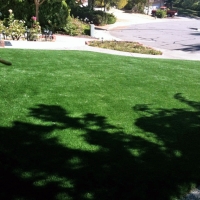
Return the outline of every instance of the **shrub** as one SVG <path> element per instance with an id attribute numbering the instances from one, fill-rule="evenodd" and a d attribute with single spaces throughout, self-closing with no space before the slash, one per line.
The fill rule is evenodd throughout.
<path id="1" fill-rule="evenodd" d="M 103 11 L 95 11 L 93 15 L 93 20 L 94 24 L 98 25 L 111 24 L 115 23 L 116 22 L 116 18 L 113 14 L 107 13 Z"/>
<path id="2" fill-rule="evenodd" d="M 42 33 L 41 32 L 41 27 L 39 23 L 39 22 L 36 21 L 36 17 L 33 16 L 31 19 L 32 21 L 32 27 L 30 29 L 30 33 L 29 38 L 26 38 L 31 41 L 36 41 L 38 38 L 38 34 Z"/>
<path id="3" fill-rule="evenodd" d="M 71 11 L 71 15 L 75 17 L 76 19 L 77 17 L 81 19 L 81 18 L 83 19 L 88 18 L 91 23 L 92 20 L 94 11 L 90 9 L 88 8 L 90 7 L 83 7 L 77 6 L 79 7 L 72 7 Z"/>
<path id="4" fill-rule="evenodd" d="M 97 15 L 94 15 L 93 19 L 93 23 L 97 25 L 103 24 L 103 17 L 99 14 L 95 14 Z"/>
<path id="5" fill-rule="evenodd" d="M 127 4 L 129 2 L 126 0 L 118 0 L 117 3 L 117 8 L 120 9 L 124 8 Z"/>
<path id="6" fill-rule="evenodd" d="M 90 35 L 90 28 L 89 24 L 85 24 L 84 27 L 84 35 Z"/>
<path id="7" fill-rule="evenodd" d="M 6 22 L 4 23 L 9 26 L 4 30 L 6 36 L 10 36 L 13 40 L 19 40 L 21 36 L 25 33 L 25 25 L 24 27 L 25 21 L 21 20 L 16 20 L 15 21 L 13 12 L 10 8 L 9 13 L 10 13 L 8 18 Z"/>
<path id="8" fill-rule="evenodd" d="M 182 3 L 182 7 L 184 8 L 191 9 L 192 4 L 191 1 L 192 0 L 184 0 Z"/>
<path id="9" fill-rule="evenodd" d="M 0 32 L 1 34 L 4 30 L 5 31 L 6 26 L 5 28 L 3 21 L 0 20 Z"/>
<path id="10" fill-rule="evenodd" d="M 129 0 L 128 1 L 124 8 L 126 10 L 132 10 L 132 9 L 134 5 L 133 1 Z"/>
<path id="11" fill-rule="evenodd" d="M 98 25 L 102 25 L 107 24 L 108 17 L 108 13 L 107 13 L 103 11 L 97 10 L 98 11 L 94 11 L 93 16 L 93 20 L 92 20 L 94 24 Z"/>
<path id="12" fill-rule="evenodd" d="M 42 14 L 40 11 L 40 21 L 43 27 L 47 26 L 50 27 L 51 30 L 54 31 L 61 29 L 66 25 L 68 17 L 70 16 L 70 10 L 67 5 L 65 1 L 59 1 L 61 2 L 56 1 L 52 1 L 52 5 L 51 6 L 49 5 L 50 3 L 46 5 L 48 7 L 42 6 L 41 5 L 41 10 L 39 10 L 44 12 Z"/>
<path id="13" fill-rule="evenodd" d="M 74 17 L 70 18 L 67 21 L 67 23 L 65 27 L 63 28 L 66 33 L 72 36 L 75 36 L 84 34 L 85 29 L 86 25 L 81 21 L 77 18 L 72 18 Z"/>
<path id="14" fill-rule="evenodd" d="M 116 17 L 112 14 L 108 14 L 107 24 L 114 24 L 116 21 Z"/>
<path id="15" fill-rule="evenodd" d="M 199 11 L 200 9 L 200 2 L 195 2 L 191 7 L 192 10 L 196 10 Z"/>
<path id="16" fill-rule="evenodd" d="M 156 17 L 161 18 L 162 18 L 166 17 L 167 12 L 165 10 L 161 10 L 159 8 L 156 12 Z"/>
<path id="17" fill-rule="evenodd" d="M 85 7 L 76 7 L 78 8 L 73 8 L 71 12 L 72 13 L 74 17 L 78 17 L 83 19 L 87 18 L 90 23 L 93 23 L 97 25 L 111 24 L 116 22 L 116 18 L 113 14 L 107 13 L 103 11 L 99 10 L 93 11 L 95 10 L 90 10 L 89 8 Z"/>

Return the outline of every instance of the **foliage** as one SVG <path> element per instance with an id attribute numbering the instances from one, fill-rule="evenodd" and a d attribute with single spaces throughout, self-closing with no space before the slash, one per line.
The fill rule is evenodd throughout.
<path id="1" fill-rule="evenodd" d="M 2 33 L 6 28 L 4 25 L 4 23 L 1 19 L 0 22 L 0 33 Z"/>
<path id="2" fill-rule="evenodd" d="M 184 0 L 182 4 L 183 7 L 186 8 L 191 8 L 191 7 L 195 1 L 196 0 Z"/>
<path id="3" fill-rule="evenodd" d="M 107 12 L 108 17 L 107 20 L 107 24 L 114 24 L 116 21 L 117 20 L 115 16 L 113 15 L 115 14 L 110 13 L 109 15 Z"/>
<path id="4" fill-rule="evenodd" d="M 134 5 L 133 1 L 132 0 L 128 0 L 127 4 L 125 5 L 124 9 L 128 10 L 132 10 L 132 9 Z"/>
<path id="5" fill-rule="evenodd" d="M 165 2 L 164 2 L 166 7 L 170 8 L 171 10 L 172 8 L 172 6 L 174 2 L 174 0 L 165 0 Z"/>
<path id="6" fill-rule="evenodd" d="M 9 13 L 10 13 L 8 18 L 3 20 L 5 21 L 0 21 L 0 29 L 1 33 L 3 30 L 6 36 L 6 37 L 10 37 L 14 40 L 19 40 L 21 36 L 25 34 L 26 31 L 27 33 L 27 39 L 32 40 L 36 40 L 38 36 L 41 32 L 41 28 L 39 22 L 36 21 L 36 17 L 33 16 L 31 19 L 31 26 L 30 28 L 26 26 L 25 28 L 25 21 L 21 20 L 15 20 L 13 11 L 10 9 L 9 8 Z M 27 31 L 28 30 L 30 31 Z"/>
<path id="7" fill-rule="evenodd" d="M 90 41 L 89 44 L 91 46 L 103 48 L 115 50 L 127 52 L 136 53 L 145 54 L 158 55 L 162 55 L 162 52 L 160 51 L 155 50 L 150 47 L 143 46 L 143 45 L 137 42 L 133 42 L 119 41 Z"/>
<path id="8" fill-rule="evenodd" d="M 1 11 L 5 20 L 6 17 L 5 12 L 8 6 L 16 12 L 15 17 L 17 19 L 23 19 L 26 23 L 27 27 L 31 27 L 32 25 L 29 19 L 32 17 L 32 13 L 35 13 L 36 5 L 38 6 L 37 9 L 40 9 L 39 16 L 39 22 L 42 27 L 47 27 L 54 32 L 62 30 L 67 27 L 71 26 L 72 27 L 71 23 L 67 25 L 70 15 L 83 20 L 87 20 L 87 22 L 94 23 L 98 25 L 109 24 L 115 23 L 116 19 L 114 15 L 106 13 L 102 11 L 97 11 L 91 10 L 88 6 L 88 8 L 78 6 L 81 3 L 76 3 L 71 0 L 66 1 L 66 0 L 52 0 L 41 1 L 43 0 L 31 1 L 33 0 L 28 1 L 8 0 L 10 1 L 3 0 L 4 5 Z M 75 23 L 73 30 L 77 25 Z M 78 29 L 77 32 L 81 32 Z M 36 18 L 38 20 L 37 15 Z"/>
<path id="9" fill-rule="evenodd" d="M 94 24 L 98 25 L 111 24 L 115 23 L 116 22 L 116 18 L 113 14 L 104 12 L 102 11 L 95 11 L 93 16 L 94 20 Z M 97 20 L 95 24 L 95 16 L 97 15 L 101 15 L 102 16 L 102 20 L 101 23 L 97 23 L 99 22 Z"/>
<path id="10" fill-rule="evenodd" d="M 97 10 L 92 10 L 87 7 L 79 7 L 72 9 L 72 15 L 73 13 L 74 17 L 78 17 L 80 19 L 87 19 L 87 22 L 93 23 L 97 25 L 111 24 L 116 22 L 116 18 L 113 14 L 104 12 L 105 11 Z"/>
<path id="11" fill-rule="evenodd" d="M 93 20 L 92 20 L 94 24 L 99 25 L 103 25 L 108 24 L 108 20 L 109 16 L 110 16 L 112 15 L 103 11 L 97 10 L 98 11 L 94 11 L 93 16 Z M 111 16 L 114 18 L 114 15 Z"/>
<path id="12" fill-rule="evenodd" d="M 141 2 L 140 2 L 136 4 L 135 4 L 132 9 L 133 12 L 138 13 L 143 13 L 144 11 L 145 4 Z"/>
<path id="13" fill-rule="evenodd" d="M 191 7 L 192 10 L 200 11 L 200 1 L 193 3 Z"/>
<path id="14" fill-rule="evenodd" d="M 75 17 L 77 17 L 81 19 L 85 19 L 85 18 L 89 20 L 90 23 L 93 19 L 93 14 L 95 11 L 90 9 L 89 7 L 85 7 L 75 6 L 71 8 L 71 15 Z"/>
<path id="15" fill-rule="evenodd" d="M 5 34 L 6 36 L 10 36 L 13 40 L 19 40 L 21 36 L 25 33 L 25 21 L 21 20 L 15 20 L 13 11 L 10 8 L 9 11 L 9 16 L 6 23 L 7 25 L 8 23 L 8 27 L 4 29 Z"/>
<path id="16" fill-rule="evenodd" d="M 159 9 L 157 10 L 156 11 L 156 17 L 161 18 L 162 18 L 166 17 L 167 13 L 167 12 L 168 11 Z"/>
<path id="17" fill-rule="evenodd" d="M 97 14 L 95 15 L 94 15 L 93 19 L 93 23 L 97 25 L 104 24 L 105 24 L 105 20 L 104 20 L 102 15 L 98 14 Z"/>
<path id="18" fill-rule="evenodd" d="M 89 29 L 89 25 L 83 22 L 77 18 L 72 17 L 68 19 L 67 22 L 66 26 L 64 27 L 63 28 L 64 31 L 68 34 L 72 36 L 74 36 L 81 35 L 85 33 L 85 31 Z"/>
<path id="19" fill-rule="evenodd" d="M 181 5 L 182 5 L 183 8 L 195 10 L 200 11 L 200 1 L 198 0 L 184 0 Z"/>
<path id="20" fill-rule="evenodd" d="M 126 9 L 130 9 L 134 12 L 139 13 L 143 13 L 145 5 L 147 4 L 147 1 L 145 0 L 128 0 L 128 2 L 126 6 L 125 7 Z"/>
<path id="21" fill-rule="evenodd" d="M 48 26 L 54 31 L 61 29 L 66 25 L 68 17 L 70 17 L 70 9 L 67 4 L 64 0 L 60 1 L 45 2 L 44 4 L 40 9 L 40 24 L 43 26 Z"/>
<path id="22" fill-rule="evenodd" d="M 182 14 L 182 16 L 186 16 L 193 17 L 200 16 L 200 12 L 198 11 L 193 10 L 189 9 L 186 9 L 178 7 L 175 7 L 173 8 L 178 10 L 178 14 L 181 16 Z"/>
<path id="23" fill-rule="evenodd" d="M 172 9 L 172 7 L 176 7 L 179 11 L 180 8 L 181 10 L 184 9 L 189 9 L 193 10 L 200 11 L 200 0 L 165 0 L 165 2 L 166 6 Z"/>
<path id="24" fill-rule="evenodd" d="M 31 19 L 32 23 L 32 25 L 30 29 L 30 34 L 29 32 L 30 36 L 29 34 L 29 40 L 34 41 L 38 39 L 38 34 L 42 33 L 41 32 L 41 27 L 39 23 L 38 21 L 37 23 L 37 19 L 34 15 Z"/>
<path id="25" fill-rule="evenodd" d="M 129 0 L 118 0 L 116 4 L 118 9 L 122 9 L 123 8 L 127 5 L 128 1 Z"/>
<path id="26" fill-rule="evenodd" d="M 15 19 L 20 19 L 25 21 L 29 21 L 30 18 L 35 11 L 34 2 L 33 0 L 25 0 L 21 1 L 17 0 L 1 0 L 1 6 L 0 10 L 4 19 L 8 17 L 7 12 L 10 8 L 15 14 Z M 2 5 L 3 3 L 3 7 Z"/>
<path id="27" fill-rule="evenodd" d="M 34 0 L 35 6 L 35 12 L 36 18 L 39 22 L 39 9 L 41 5 L 46 1 L 44 0 Z"/>
<path id="28" fill-rule="evenodd" d="M 94 11 L 92 20 L 94 24 L 98 25 L 111 24 L 116 22 L 116 18 L 113 14 L 107 13 L 103 11 L 97 10 L 99 11 Z"/>
<path id="29" fill-rule="evenodd" d="M 61 27 L 66 24 L 67 17 L 69 16 L 70 10 L 65 0 L 45 0 L 47 1 L 40 1 L 39 14 L 39 19 L 40 25 L 44 27 L 44 26 L 49 25 L 52 29 L 56 29 Z M 8 9 L 10 9 L 14 10 L 16 19 L 22 19 L 28 23 L 27 25 L 30 26 L 29 21 L 32 16 L 32 14 L 36 12 L 35 10 L 36 6 L 34 2 L 34 0 L 25 0 L 21 1 L 15 0 L 11 0 L 7 1 L 5 0 L 5 4 L 3 8 L 1 6 L 1 11 L 3 15 L 4 18 L 7 18 L 6 14 Z M 41 4 L 42 2 L 43 2 L 42 7 Z"/>

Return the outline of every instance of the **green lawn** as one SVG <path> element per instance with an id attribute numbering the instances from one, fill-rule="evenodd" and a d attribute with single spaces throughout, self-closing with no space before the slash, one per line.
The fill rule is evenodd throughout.
<path id="1" fill-rule="evenodd" d="M 79 51 L 53 51 L 0 49 L 0 57 L 12 62 L 13 66 L 0 65 L 0 104 L 1 108 L 0 117 L 0 199 L 27 200 L 50 199 L 67 200 L 162 200 L 176 199 L 187 192 L 190 188 L 200 184 L 200 82 L 200 62 L 190 61 L 151 59 L 135 58 Z"/>

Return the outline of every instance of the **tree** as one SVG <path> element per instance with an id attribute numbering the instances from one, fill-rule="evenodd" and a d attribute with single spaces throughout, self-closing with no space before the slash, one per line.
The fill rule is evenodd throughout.
<path id="1" fill-rule="evenodd" d="M 116 4 L 117 4 L 117 8 L 121 9 L 125 7 L 127 5 L 128 1 L 126 0 L 118 0 Z"/>
<path id="2" fill-rule="evenodd" d="M 143 12 L 144 8 L 145 5 L 149 3 L 145 0 L 131 0 L 131 4 L 133 5 L 132 10 L 132 11 L 137 12 Z"/>
<path id="3" fill-rule="evenodd" d="M 39 7 L 46 1 L 44 0 L 34 0 L 35 6 L 35 10 L 36 20 L 39 21 Z"/>
<path id="4" fill-rule="evenodd" d="M 165 0 L 164 3 L 165 5 L 171 9 L 172 9 L 173 5 L 173 0 Z"/>

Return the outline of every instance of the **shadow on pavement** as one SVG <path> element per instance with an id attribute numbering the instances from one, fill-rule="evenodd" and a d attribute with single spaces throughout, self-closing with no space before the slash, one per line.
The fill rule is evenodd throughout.
<path id="1" fill-rule="evenodd" d="M 193 45 L 183 45 L 183 48 L 176 49 L 174 50 L 179 50 L 187 52 L 195 52 L 200 51 L 200 44 L 197 44 Z"/>
<path id="2" fill-rule="evenodd" d="M 9 41 L 5 41 L 5 46 L 12 46 L 11 42 Z"/>

